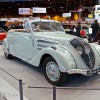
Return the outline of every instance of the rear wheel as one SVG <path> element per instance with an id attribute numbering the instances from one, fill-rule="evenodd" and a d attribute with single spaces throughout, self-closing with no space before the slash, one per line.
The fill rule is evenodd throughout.
<path id="1" fill-rule="evenodd" d="M 8 59 L 12 59 L 12 55 L 5 52 L 4 53 L 5 57 Z"/>
<path id="2" fill-rule="evenodd" d="M 47 57 L 49 58 L 46 58 L 43 64 L 44 69 L 44 73 L 46 78 L 48 82 L 54 85 L 59 85 L 63 84 L 66 80 L 67 78 L 67 74 L 60 72 L 59 68 L 56 62 L 52 57 Z"/>

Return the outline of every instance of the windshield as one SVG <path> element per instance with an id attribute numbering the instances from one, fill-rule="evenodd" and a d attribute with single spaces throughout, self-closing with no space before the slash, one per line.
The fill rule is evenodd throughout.
<path id="1" fill-rule="evenodd" d="M 32 25 L 32 30 L 36 32 L 45 32 L 43 31 L 47 32 L 50 31 L 48 32 L 59 31 L 64 32 L 63 26 L 58 22 L 42 22 L 38 21 L 40 22 L 33 22 Z"/>

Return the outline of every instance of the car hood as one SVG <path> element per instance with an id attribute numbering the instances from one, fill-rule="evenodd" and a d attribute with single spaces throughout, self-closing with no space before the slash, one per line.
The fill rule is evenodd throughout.
<path id="1" fill-rule="evenodd" d="M 68 41 L 76 38 L 80 38 L 78 37 L 73 35 L 67 34 L 63 32 L 40 32 L 42 33 L 38 32 L 35 34 L 40 37 L 46 38 L 47 40 L 47 38 L 56 40 L 64 42 L 64 41 Z"/>

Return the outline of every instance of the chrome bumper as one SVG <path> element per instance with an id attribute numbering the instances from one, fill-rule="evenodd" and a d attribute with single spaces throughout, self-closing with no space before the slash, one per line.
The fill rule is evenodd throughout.
<path id="1" fill-rule="evenodd" d="M 80 74 L 84 75 L 89 76 L 89 75 L 98 74 L 99 71 L 100 73 L 100 66 L 99 68 L 88 71 L 89 70 L 77 69 L 72 69 L 68 71 L 68 74 Z"/>

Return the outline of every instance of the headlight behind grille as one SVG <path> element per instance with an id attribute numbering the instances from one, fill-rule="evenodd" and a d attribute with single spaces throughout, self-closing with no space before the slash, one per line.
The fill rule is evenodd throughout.
<path id="1" fill-rule="evenodd" d="M 83 51 L 82 47 L 81 46 L 77 46 L 79 47 L 76 47 L 76 49 L 80 56 L 82 55 Z"/>

